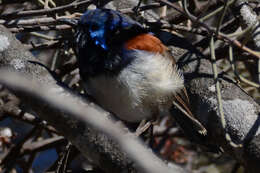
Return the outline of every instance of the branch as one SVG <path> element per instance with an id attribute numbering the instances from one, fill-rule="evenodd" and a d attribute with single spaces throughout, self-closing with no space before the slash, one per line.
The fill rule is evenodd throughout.
<path id="1" fill-rule="evenodd" d="M 239 42 L 238 40 L 233 40 L 227 36 L 223 34 L 219 33 L 220 34 L 216 34 L 216 31 L 205 23 L 204 23 L 199 20 L 194 16 L 190 14 L 184 13 L 186 12 L 174 4 L 170 2 L 167 0 L 156 0 L 174 9 L 185 16 L 186 17 L 191 20 L 194 24 L 198 24 L 201 28 L 202 27 L 208 31 L 208 36 L 214 35 L 216 38 L 221 40 L 227 43 L 229 43 L 249 53 L 253 56 L 259 59 L 260 59 L 260 53 L 252 50 Z"/>
<path id="2" fill-rule="evenodd" d="M 67 10 L 75 10 L 79 8 L 86 7 L 93 3 L 91 0 L 86 0 L 78 2 L 67 4 L 69 5 L 65 5 L 54 8 L 47 8 L 38 10 L 34 10 L 22 11 L 12 13 L 2 14 L 0 16 L 1 19 L 8 19 L 8 20 L 17 18 L 22 17 L 34 16 L 38 16 L 47 14 L 52 15 L 50 14 L 55 14 L 59 12 L 63 12 Z"/>
<path id="3" fill-rule="evenodd" d="M 260 157 L 258 153 L 260 152 L 260 131 L 259 127 L 260 123 L 260 106 L 248 95 L 233 81 L 224 75 L 219 75 L 219 80 L 221 83 L 221 90 L 223 110 L 226 121 L 226 129 L 223 129 L 221 123 L 221 117 L 218 110 L 218 105 L 215 84 L 211 67 L 211 62 L 210 60 L 197 57 L 195 58 L 189 53 L 179 59 L 178 63 L 180 67 L 185 64 L 184 71 L 184 76 L 187 89 L 189 93 L 192 108 L 194 113 L 200 121 L 205 126 L 208 131 L 208 138 L 203 142 L 209 145 L 218 145 L 223 148 L 225 152 L 244 165 L 247 170 L 252 173 L 257 173 L 260 169 L 259 160 L 260 162 Z M 225 133 L 230 134 L 232 140 L 237 144 L 243 144 L 243 146 L 239 148 L 231 147 L 225 139 Z"/>

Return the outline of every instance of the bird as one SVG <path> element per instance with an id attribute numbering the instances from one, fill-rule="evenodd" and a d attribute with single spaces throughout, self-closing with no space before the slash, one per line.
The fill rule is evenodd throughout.
<path id="1" fill-rule="evenodd" d="M 80 18 L 77 22 L 74 36 L 75 44 L 75 48 L 80 74 L 86 92 L 91 95 L 100 106 L 113 113 L 120 119 L 127 122 L 139 122 L 145 119 L 151 119 L 173 114 L 172 108 L 175 107 L 181 111 L 181 116 L 174 117 L 183 130 L 204 136 L 208 133 L 205 127 L 196 119 L 191 110 L 189 102 L 189 98 L 184 83 L 184 78 L 181 70 L 177 67 L 175 59 L 171 54 L 167 46 L 163 44 L 161 40 L 139 23 L 127 16 L 117 11 L 109 9 L 98 9 L 87 10 Z"/>

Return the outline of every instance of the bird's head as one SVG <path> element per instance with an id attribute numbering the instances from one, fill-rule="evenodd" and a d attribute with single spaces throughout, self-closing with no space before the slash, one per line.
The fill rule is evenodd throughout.
<path id="1" fill-rule="evenodd" d="M 130 18 L 116 11 L 108 9 L 97 9 L 93 10 L 87 10 L 81 17 L 77 23 L 75 36 L 76 48 L 79 66 L 82 76 L 97 75 L 106 73 L 107 74 L 115 74 L 130 63 L 136 57 L 132 54 L 137 50 L 141 50 L 145 52 L 162 53 L 166 50 L 166 47 L 162 44 L 160 40 L 147 31 L 142 25 Z M 139 54 L 137 55 L 144 56 Z"/>
<path id="2" fill-rule="evenodd" d="M 144 28 L 137 22 L 123 15 L 116 11 L 107 9 L 97 9 L 93 10 L 87 10 L 80 19 L 78 23 L 78 29 L 76 33 L 77 39 L 78 44 L 83 45 L 88 44 L 87 41 L 93 43 L 97 46 L 102 48 L 104 50 L 108 51 L 111 47 L 120 45 L 124 41 L 140 33 L 146 32 Z M 79 39 L 84 35 L 84 39 Z"/>
<path id="3" fill-rule="evenodd" d="M 147 32 L 145 28 L 142 25 L 128 17 L 123 15 L 116 11 L 108 9 L 97 9 L 93 10 L 88 10 L 82 15 L 80 19 L 77 23 L 75 35 L 76 49 L 78 56 L 78 63 L 81 70 L 81 75 L 97 75 L 109 72 L 111 74 L 119 70 L 129 62 L 129 58 L 123 58 L 122 54 L 124 53 L 123 48 L 127 41 L 136 36 Z"/>

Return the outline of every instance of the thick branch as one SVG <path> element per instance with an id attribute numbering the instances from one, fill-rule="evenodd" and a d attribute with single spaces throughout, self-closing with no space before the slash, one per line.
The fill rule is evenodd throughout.
<path id="1" fill-rule="evenodd" d="M 206 127 L 209 135 L 207 140 L 204 142 L 210 145 L 219 145 L 228 153 L 245 166 L 250 172 L 255 173 L 259 172 L 260 168 L 259 162 L 260 160 L 260 131 L 259 127 L 260 123 L 260 106 L 248 95 L 231 80 L 223 77 L 221 81 L 221 88 L 222 100 L 225 118 L 227 122 L 227 129 L 223 129 L 222 129 L 219 112 L 217 108 L 217 99 L 215 85 L 211 68 L 211 62 L 206 59 L 193 58 L 188 54 L 179 61 L 180 66 L 187 63 L 184 68 L 186 83 L 194 113 Z M 229 145 L 225 139 L 225 135 L 224 130 L 226 130 L 230 134 L 233 141 L 238 144 L 243 143 L 243 148 L 234 148 Z"/>

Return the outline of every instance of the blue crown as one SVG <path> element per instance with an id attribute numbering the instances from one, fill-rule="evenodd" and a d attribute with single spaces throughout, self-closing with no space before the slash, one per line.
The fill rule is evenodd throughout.
<path id="1" fill-rule="evenodd" d="M 103 49 L 108 50 L 108 44 L 107 46 L 108 38 L 109 37 L 113 37 L 114 34 L 118 31 L 125 31 L 133 29 L 131 28 L 136 28 L 133 30 L 144 30 L 142 26 L 137 22 L 133 20 L 132 19 L 122 15 L 116 11 L 107 9 L 96 9 L 94 10 L 87 10 L 80 19 L 79 21 L 79 25 L 87 29 L 91 38 L 97 46 L 101 46 Z"/>

